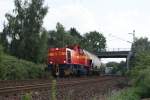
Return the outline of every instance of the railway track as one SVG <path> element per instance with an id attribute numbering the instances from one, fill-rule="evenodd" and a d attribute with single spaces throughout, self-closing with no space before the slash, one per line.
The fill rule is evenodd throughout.
<path id="1" fill-rule="evenodd" d="M 0 87 L 0 99 L 3 98 L 3 100 L 13 100 L 12 98 L 10 97 L 15 96 L 19 98 L 26 93 L 33 93 L 34 96 L 32 97 L 37 97 L 44 96 L 43 98 L 38 100 L 48 100 L 48 97 L 49 98 L 52 91 L 51 90 L 52 84 L 50 80 L 45 80 L 38 82 L 39 81 L 34 81 L 33 80 L 29 82 L 25 81 L 24 82 L 26 83 L 23 83 L 19 84 L 19 82 L 13 86 L 10 86 L 10 85 L 6 87 Z M 120 77 L 114 77 L 108 76 L 110 77 L 93 77 L 89 79 L 90 78 L 82 78 L 66 79 L 58 79 L 56 82 L 56 86 L 58 94 L 57 96 L 59 99 L 57 100 L 60 100 L 65 97 L 66 93 L 67 93 L 66 91 L 74 90 L 75 91 L 83 91 L 84 94 L 83 87 L 85 86 L 89 86 L 85 88 L 88 88 L 91 84 L 91 86 L 96 83 L 97 84 L 105 84 L 107 81 L 108 83 L 114 81 L 121 80 L 124 78 Z M 45 99 L 43 99 L 44 98 L 46 98 L 47 95 L 47 99 Z M 4 99 L 4 97 L 8 97 L 5 99 Z M 20 99 L 19 99 L 17 100 L 22 100 Z M 35 99 L 34 99 L 32 100 L 37 100 Z M 10 98 L 12 99 L 9 99 L 8 98 Z M 32 83 L 33 82 L 33 85 Z M 48 96 L 49 94 L 49 97 Z"/>
<path id="2" fill-rule="evenodd" d="M 40 84 L 49 83 L 52 81 L 49 79 L 33 79 L 29 80 L 0 80 L 0 88 L 9 87 L 20 86 L 29 85 L 33 84 L 32 85 Z M 73 77 L 65 78 L 60 78 L 56 81 L 60 82 L 64 82 L 77 81 L 84 80 L 88 80 L 92 78 L 92 79 L 97 78 L 97 76 L 95 77 L 83 77 L 77 78 L 75 77 L 71 78 Z M 106 77 L 108 76 L 103 76 L 99 78 L 101 78 L 101 79 Z"/>

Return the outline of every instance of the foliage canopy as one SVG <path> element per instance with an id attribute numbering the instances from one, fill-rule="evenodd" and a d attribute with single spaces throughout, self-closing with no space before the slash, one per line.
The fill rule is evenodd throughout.
<path id="1" fill-rule="evenodd" d="M 41 52 L 41 48 L 46 48 L 42 45 L 41 44 L 40 46 L 41 42 L 45 42 L 47 41 L 40 41 L 46 38 L 41 35 L 42 33 L 43 35 L 43 30 L 42 26 L 43 22 L 43 19 L 46 14 L 48 10 L 48 8 L 43 6 L 43 4 L 44 0 L 23 0 L 25 1 L 20 0 L 16 0 L 14 1 L 15 5 L 15 9 L 13 11 L 14 14 L 8 14 L 7 12 L 6 16 L 8 23 L 7 25 L 4 25 L 4 27 L 1 39 L 6 50 L 11 54 L 19 58 L 20 58 L 36 62 L 40 62 L 41 60 L 41 58 L 37 58 L 44 52 Z M 11 42 L 9 44 L 8 41 L 8 36 L 10 40 L 11 38 Z"/>

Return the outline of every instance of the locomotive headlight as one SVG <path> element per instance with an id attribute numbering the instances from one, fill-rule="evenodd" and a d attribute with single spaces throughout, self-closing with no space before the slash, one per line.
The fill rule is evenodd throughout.
<path id="1" fill-rule="evenodd" d="M 54 62 L 50 61 L 50 65 L 51 64 Z"/>
<path id="2" fill-rule="evenodd" d="M 66 63 L 65 59 L 64 62 L 65 63 Z"/>
<path id="3" fill-rule="evenodd" d="M 56 50 L 59 50 L 57 47 Z"/>

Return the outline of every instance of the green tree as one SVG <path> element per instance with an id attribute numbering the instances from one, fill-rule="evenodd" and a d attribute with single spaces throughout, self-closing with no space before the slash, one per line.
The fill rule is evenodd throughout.
<path id="1" fill-rule="evenodd" d="M 74 44 L 80 44 L 82 39 L 84 38 L 80 35 L 80 33 L 75 29 L 77 28 L 70 28 L 69 32 L 72 37 L 73 37 L 75 41 L 74 40 Z"/>
<path id="2" fill-rule="evenodd" d="M 125 61 L 121 61 L 118 65 L 117 71 L 120 71 L 121 74 L 124 75 L 126 74 L 127 68 L 127 63 Z"/>
<path id="3" fill-rule="evenodd" d="M 146 51 L 148 53 L 150 50 L 150 41 L 148 41 L 148 38 L 139 38 L 138 40 L 137 38 L 135 42 L 132 46 L 132 48 L 133 56 L 131 57 L 130 64 L 131 67 L 135 67 L 137 62 L 139 61 L 137 60 L 141 57 L 138 56 L 142 56 L 144 54 L 145 56 L 146 52 L 145 54 Z"/>
<path id="4" fill-rule="evenodd" d="M 141 97 L 145 97 L 149 98 L 150 96 L 150 77 L 149 79 L 150 74 L 149 73 L 150 69 L 149 65 L 150 67 L 150 41 L 148 41 L 148 38 L 140 38 L 138 39 L 137 39 L 133 45 L 132 50 L 133 50 L 135 54 L 134 57 L 130 60 L 132 60 L 132 64 L 131 68 L 132 67 L 130 71 L 130 76 L 133 82 L 133 86 L 137 88 L 138 89 L 137 94 Z"/>
<path id="5" fill-rule="evenodd" d="M 66 33 L 65 35 L 64 33 L 64 43 L 65 47 L 72 45 L 77 44 L 77 42 L 76 38 L 69 34 L 71 33 L 67 32 Z"/>
<path id="6" fill-rule="evenodd" d="M 3 55 L 3 48 L 1 44 L 0 45 L 0 62 L 1 62 L 3 58 L 2 59 Z"/>
<path id="7" fill-rule="evenodd" d="M 39 41 L 40 42 L 38 46 L 39 50 L 38 48 L 39 51 L 37 52 L 40 53 L 36 55 L 37 57 L 37 61 L 40 61 L 42 64 L 44 62 L 45 63 L 47 59 L 47 55 L 48 51 L 47 53 L 48 45 L 47 46 L 48 38 L 48 33 L 44 28 L 42 31 L 41 37 Z"/>
<path id="8" fill-rule="evenodd" d="M 59 41 L 57 39 L 57 34 L 55 30 L 51 30 L 53 31 L 49 31 L 48 34 L 48 47 L 51 48 L 57 47 Z"/>
<path id="9" fill-rule="evenodd" d="M 115 62 L 109 62 L 105 64 L 107 65 L 105 66 L 110 67 L 117 67 L 119 63 Z"/>
<path id="10" fill-rule="evenodd" d="M 51 47 L 64 47 L 64 38 L 65 30 L 63 26 L 63 25 L 58 22 L 56 25 L 56 30 L 49 31 L 48 34 L 49 32 L 48 37 L 48 46 Z"/>
<path id="11" fill-rule="evenodd" d="M 8 36 L 11 40 L 11 41 L 9 45 L 5 45 L 5 47 L 9 47 L 9 50 L 11 54 L 18 57 L 18 58 L 22 58 L 28 60 L 36 62 L 39 62 L 40 58 L 39 58 L 42 52 L 38 49 L 41 49 L 42 47 L 41 43 L 40 43 L 42 38 L 43 38 L 41 34 L 43 34 L 42 31 L 42 29 L 43 19 L 46 14 L 48 10 L 48 8 L 43 6 L 43 4 L 44 0 L 22 0 L 24 1 L 18 0 L 16 0 L 14 1 L 15 5 L 15 9 L 13 10 L 14 14 L 6 14 L 6 16 L 8 23 L 9 24 L 5 25 L 3 32 L 3 40 L 5 40 L 3 44 L 7 44 L 6 41 Z"/>
<path id="12" fill-rule="evenodd" d="M 114 62 L 110 62 L 106 63 L 106 66 L 109 67 L 113 67 L 112 72 L 112 74 L 117 74 L 124 75 L 126 70 L 126 62 L 122 61 L 120 63 Z"/>
<path id="13" fill-rule="evenodd" d="M 79 39 L 74 35 L 71 34 L 75 34 L 71 31 L 66 31 L 63 25 L 58 22 L 56 25 L 56 32 L 55 30 L 47 32 L 49 33 L 48 36 L 48 43 L 49 47 L 65 47 L 69 45 L 78 44 L 79 42 L 78 43 Z"/>
<path id="14" fill-rule="evenodd" d="M 3 47 L 4 51 L 8 53 L 9 47 L 9 45 L 7 37 L 8 33 L 7 35 L 7 28 L 4 23 L 4 27 L 3 32 L 0 33 L 0 40 L 1 44 Z"/>
<path id="15" fill-rule="evenodd" d="M 82 38 L 82 37 L 78 31 L 77 32 L 76 28 L 70 28 L 69 33 L 73 36 L 78 38 Z"/>
<path id="16" fill-rule="evenodd" d="M 93 31 L 85 34 L 84 33 L 84 38 L 81 43 L 82 43 L 82 47 L 89 51 L 94 52 L 99 52 L 104 49 L 105 49 L 106 44 L 106 40 L 104 36 L 102 36 L 104 35 L 96 31 Z"/>
<path id="17" fill-rule="evenodd" d="M 132 51 L 133 49 L 135 53 L 136 51 L 136 53 L 145 51 L 150 50 L 150 41 L 149 43 L 148 38 L 139 38 L 138 40 L 137 38 L 135 42 L 132 46 Z"/>
<path id="18" fill-rule="evenodd" d="M 65 39 L 64 40 L 65 33 L 65 29 L 63 25 L 58 22 L 56 25 L 56 32 L 57 38 L 58 42 L 57 40 L 58 46 L 59 47 L 64 47 L 65 45 L 64 41 Z"/>
<path id="19" fill-rule="evenodd" d="M 113 74 L 117 74 L 115 73 L 119 70 L 117 70 L 119 63 L 115 62 L 108 62 L 107 64 L 106 62 L 106 67 L 112 67 L 113 68 L 111 72 Z"/>

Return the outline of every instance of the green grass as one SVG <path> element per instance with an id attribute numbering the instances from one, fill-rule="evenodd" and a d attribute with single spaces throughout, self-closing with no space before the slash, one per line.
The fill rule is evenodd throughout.
<path id="1" fill-rule="evenodd" d="M 30 93 L 25 93 L 27 94 L 23 95 L 22 100 L 32 100 L 32 94 Z"/>
<path id="2" fill-rule="evenodd" d="M 136 92 L 136 89 L 134 88 L 128 88 L 130 89 L 125 89 L 114 94 L 107 99 L 109 100 L 140 100 L 140 98 Z"/>
<path id="3" fill-rule="evenodd" d="M 57 100 L 56 94 L 57 96 L 56 92 L 57 94 L 56 85 L 57 85 L 56 80 L 52 80 L 52 85 L 51 92 L 52 90 L 51 95 L 51 99 L 53 100 Z"/>

